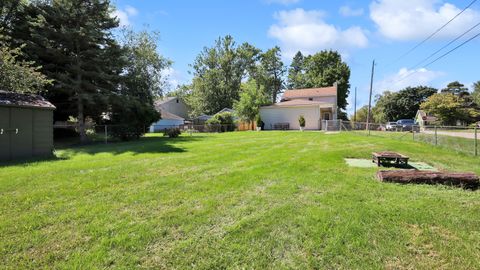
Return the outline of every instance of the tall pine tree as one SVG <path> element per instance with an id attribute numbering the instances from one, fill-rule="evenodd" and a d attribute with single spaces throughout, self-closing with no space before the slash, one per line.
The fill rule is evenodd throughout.
<path id="1" fill-rule="evenodd" d="M 54 85 L 50 89 L 46 95 L 57 107 L 56 120 L 65 120 L 68 116 L 73 115 L 77 117 L 80 136 L 82 142 L 86 142 L 85 123 L 86 118 L 98 119 L 102 113 L 107 110 L 110 93 L 117 87 L 123 66 L 121 48 L 113 38 L 111 31 L 118 26 L 118 20 L 110 15 L 112 7 L 108 0 L 53 0 L 32 2 L 25 11 L 25 17 L 32 18 L 35 23 L 17 23 L 17 40 L 28 44 L 25 49 L 30 59 L 42 65 L 42 72 L 54 81 Z"/>

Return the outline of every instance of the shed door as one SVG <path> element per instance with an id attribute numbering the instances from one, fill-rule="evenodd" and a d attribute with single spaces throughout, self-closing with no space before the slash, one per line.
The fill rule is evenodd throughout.
<path id="1" fill-rule="evenodd" d="M 20 108 L 11 108 L 10 115 L 11 122 L 10 123 L 11 133 L 10 131 L 11 149 L 11 159 L 20 158 L 32 157 L 32 149 L 33 145 L 32 138 L 32 109 Z"/>
<path id="2" fill-rule="evenodd" d="M 0 107 L 0 160 L 6 160 L 10 159 L 10 136 L 8 131 L 10 127 L 9 123 L 10 121 L 10 108 Z"/>

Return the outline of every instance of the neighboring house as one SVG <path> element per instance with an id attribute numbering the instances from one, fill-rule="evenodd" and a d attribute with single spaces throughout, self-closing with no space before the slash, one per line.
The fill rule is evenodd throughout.
<path id="1" fill-rule="evenodd" d="M 283 95 L 281 101 L 270 106 L 264 106 L 260 108 L 260 116 L 265 125 L 264 129 L 276 129 L 288 125 L 289 129 L 299 129 L 298 119 L 302 114 L 306 121 L 305 129 L 314 130 L 318 130 L 322 128 L 322 124 L 327 120 L 337 120 L 337 84 L 330 87 L 318 88 L 300 89 L 286 90 Z"/>
<path id="2" fill-rule="evenodd" d="M 154 103 L 155 107 L 161 115 L 161 119 L 150 126 L 150 132 L 158 132 L 168 128 L 177 127 L 184 124 L 189 112 L 189 108 L 181 98 L 177 97 L 167 97 Z"/>
<path id="3" fill-rule="evenodd" d="M 426 127 L 425 126 L 433 125 L 436 123 L 437 119 L 435 116 L 431 116 L 426 113 L 426 112 L 422 110 L 418 110 L 415 117 L 415 122 L 422 130 Z"/>

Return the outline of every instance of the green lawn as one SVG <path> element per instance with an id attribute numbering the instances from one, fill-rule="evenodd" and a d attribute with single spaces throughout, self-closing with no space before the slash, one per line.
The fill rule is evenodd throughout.
<path id="1" fill-rule="evenodd" d="M 151 136 L 135 142 L 91 146 L 58 151 L 58 159 L 0 167 L 0 269 L 44 268 L 77 269 L 185 268 L 216 269 L 228 268 L 237 269 L 321 268 L 336 269 L 480 269 L 480 192 L 439 186 L 387 184 L 375 181 L 376 168 L 350 168 L 343 162 L 345 157 L 367 158 L 374 150 L 395 150 L 408 155 L 414 160 L 427 162 L 441 169 L 473 171 L 480 175 L 480 159 L 420 143 L 346 133 L 328 135 L 318 132 L 238 132 L 223 134 L 198 134 L 172 139 Z"/>

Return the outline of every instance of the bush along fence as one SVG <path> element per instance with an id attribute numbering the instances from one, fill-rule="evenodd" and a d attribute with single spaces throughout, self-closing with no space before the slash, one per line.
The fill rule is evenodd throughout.
<path id="1" fill-rule="evenodd" d="M 478 127 L 452 126 L 430 125 L 432 126 L 408 125 L 399 126 L 395 125 L 372 123 L 356 122 L 336 120 L 322 121 L 322 130 L 326 131 L 349 132 L 371 136 L 376 136 L 401 140 L 409 140 L 427 143 L 432 145 L 449 149 L 459 152 L 469 154 L 476 156 L 480 156 L 480 132 Z"/>

